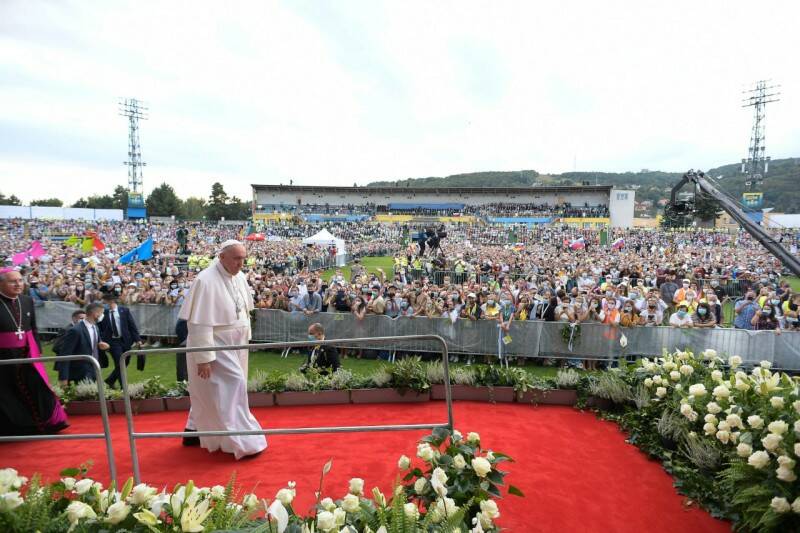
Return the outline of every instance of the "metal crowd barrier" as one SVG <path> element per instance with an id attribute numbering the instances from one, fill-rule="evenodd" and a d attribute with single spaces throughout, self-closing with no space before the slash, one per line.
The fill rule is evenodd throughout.
<path id="1" fill-rule="evenodd" d="M 192 437 L 256 435 L 299 434 L 414 430 L 444 428 L 451 430 L 454 428 L 451 389 L 449 375 L 449 356 L 446 342 L 441 337 L 434 335 L 420 335 L 410 337 L 363 338 L 316 341 L 286 342 L 221 346 L 182 348 L 169 348 L 153 350 L 131 350 L 123 354 L 122 358 L 135 354 L 154 355 L 225 350 L 264 350 L 327 345 L 340 346 L 344 343 L 352 344 L 399 343 L 414 341 L 424 341 L 435 342 L 441 344 L 447 414 L 447 423 L 404 424 L 369 426 L 340 426 L 268 429 L 246 431 L 228 430 L 185 432 L 135 432 L 131 402 L 128 386 L 126 365 L 120 365 L 122 388 L 131 454 L 134 482 L 139 483 L 141 478 L 139 460 L 136 444 L 136 439 Z"/>
<path id="2" fill-rule="evenodd" d="M 67 355 L 61 356 L 0 360 L 0 365 L 25 364 L 72 361 L 79 360 L 89 361 L 93 366 L 97 376 L 98 396 L 100 404 L 101 417 L 104 433 L 64 434 L 42 435 L 9 436 L 0 436 L 0 442 L 42 441 L 104 439 L 106 443 L 106 451 L 111 481 L 116 481 L 116 468 L 112 444 L 107 405 L 105 400 L 104 383 L 101 377 L 101 369 L 97 360 L 88 355 Z"/>
<path id="3" fill-rule="evenodd" d="M 779 336 L 767 331 L 760 332 L 729 328 L 711 329 L 683 329 L 668 327 L 651 327 L 615 328 L 597 323 L 581 323 L 581 338 L 572 340 L 573 350 L 561 335 L 567 322 L 546 322 L 539 320 L 513 321 L 510 333 L 513 342 L 503 346 L 504 355 L 511 357 L 573 358 L 607 360 L 622 355 L 659 356 L 663 350 L 690 349 L 699 351 L 710 348 L 729 355 L 741 355 L 747 364 L 755 364 L 766 359 L 782 370 L 800 371 L 800 331 L 785 331 Z M 465 319 L 402 317 L 394 319 L 384 315 L 368 315 L 361 321 L 351 313 L 316 313 L 309 316 L 277 310 L 256 310 L 253 326 L 253 340 L 259 342 L 287 342 L 307 340 L 307 326 L 314 322 L 321 322 L 332 337 L 355 338 L 421 335 L 437 335 L 444 339 L 451 354 L 480 355 L 495 355 L 499 352 L 497 323 L 489 320 L 472 321 Z M 178 307 L 156 305 L 132 305 L 131 310 L 142 336 L 174 338 Z M 37 310 L 37 324 L 40 328 L 63 327 L 76 306 L 65 302 L 48 302 Z M 409 352 L 438 352 L 434 346 L 409 346 Z M 627 347 L 623 350 L 618 340 L 623 332 L 628 340 Z M 381 350 L 395 350 L 390 346 L 374 346 Z"/>

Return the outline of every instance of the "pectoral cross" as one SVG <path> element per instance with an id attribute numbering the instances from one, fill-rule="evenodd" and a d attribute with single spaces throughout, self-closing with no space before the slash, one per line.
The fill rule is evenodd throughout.
<path id="1" fill-rule="evenodd" d="M 23 339 L 25 334 L 24 333 L 21 327 L 18 327 L 18 328 L 15 333 L 19 340 L 21 340 Z"/>

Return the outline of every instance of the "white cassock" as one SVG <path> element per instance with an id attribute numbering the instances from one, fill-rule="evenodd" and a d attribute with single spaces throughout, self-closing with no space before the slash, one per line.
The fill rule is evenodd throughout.
<path id="1" fill-rule="evenodd" d="M 247 391 L 248 361 L 249 350 L 223 350 L 187 353 L 187 363 L 191 408 L 186 428 L 199 431 L 220 430 L 260 430 L 261 426 L 249 410 Z M 179 318 L 186 320 L 188 328 L 187 347 L 235 345 L 246 345 L 251 337 L 249 313 L 254 307 L 245 277 L 241 272 L 232 277 L 216 258 L 212 264 L 197 276 L 179 314 Z M 233 454 L 237 459 L 260 452 L 268 446 L 264 435 L 244 436 L 200 437 L 201 446 L 211 452 L 219 450 Z M 211 375 L 207 380 L 196 375 L 198 363 L 211 363 Z"/>

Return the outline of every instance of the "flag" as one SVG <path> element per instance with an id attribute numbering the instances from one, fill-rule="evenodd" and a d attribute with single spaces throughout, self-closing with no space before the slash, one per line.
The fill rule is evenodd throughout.
<path id="1" fill-rule="evenodd" d="M 12 263 L 16 266 L 24 263 L 30 259 L 37 259 L 46 253 L 40 242 L 38 240 L 32 242 L 29 248 L 25 251 L 12 255 Z"/>
<path id="2" fill-rule="evenodd" d="M 623 248 L 625 244 L 624 239 L 625 238 L 619 238 L 613 242 L 611 247 L 618 250 Z"/>
<path id="3" fill-rule="evenodd" d="M 608 231 L 605 229 L 600 232 L 600 243 L 599 241 L 600 246 L 604 246 L 607 245 L 608 239 Z"/>
<path id="4" fill-rule="evenodd" d="M 81 246 L 83 252 L 90 253 L 94 250 L 103 250 L 105 247 L 104 243 L 95 235 L 88 235 L 83 238 Z"/>
<path id="5" fill-rule="evenodd" d="M 153 257 L 152 251 L 153 243 L 152 238 L 149 238 L 140 245 L 119 258 L 118 262 L 121 264 L 126 264 L 139 261 L 145 261 Z"/>
<path id="6" fill-rule="evenodd" d="M 572 250 L 577 250 L 585 248 L 585 244 L 584 239 L 583 237 L 579 237 L 579 238 L 572 241 L 569 246 Z"/>

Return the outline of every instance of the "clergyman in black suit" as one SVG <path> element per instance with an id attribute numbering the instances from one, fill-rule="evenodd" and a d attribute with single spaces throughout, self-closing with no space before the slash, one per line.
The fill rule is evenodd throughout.
<path id="1" fill-rule="evenodd" d="M 106 293 L 103 298 L 107 305 L 103 320 L 98 323 L 101 339 L 110 346 L 109 350 L 114 364 L 114 370 L 104 381 L 112 389 L 118 380 L 121 386 L 120 369 L 122 354 L 130 350 L 134 343 L 141 343 L 138 328 L 130 310 L 126 307 L 117 304 L 117 295 L 113 293 Z M 127 356 L 124 363 L 127 367 L 131 356 Z"/>
<path id="2" fill-rule="evenodd" d="M 100 357 L 100 351 L 109 349 L 109 345 L 102 341 L 97 323 L 103 320 L 104 308 L 102 304 L 95 302 L 86 305 L 86 317 L 74 325 L 65 336 L 60 351 L 60 355 L 90 355 L 99 361 Z M 77 382 L 85 379 L 96 380 L 94 367 L 88 361 L 75 360 L 62 363 L 59 367 L 59 382 Z"/>

